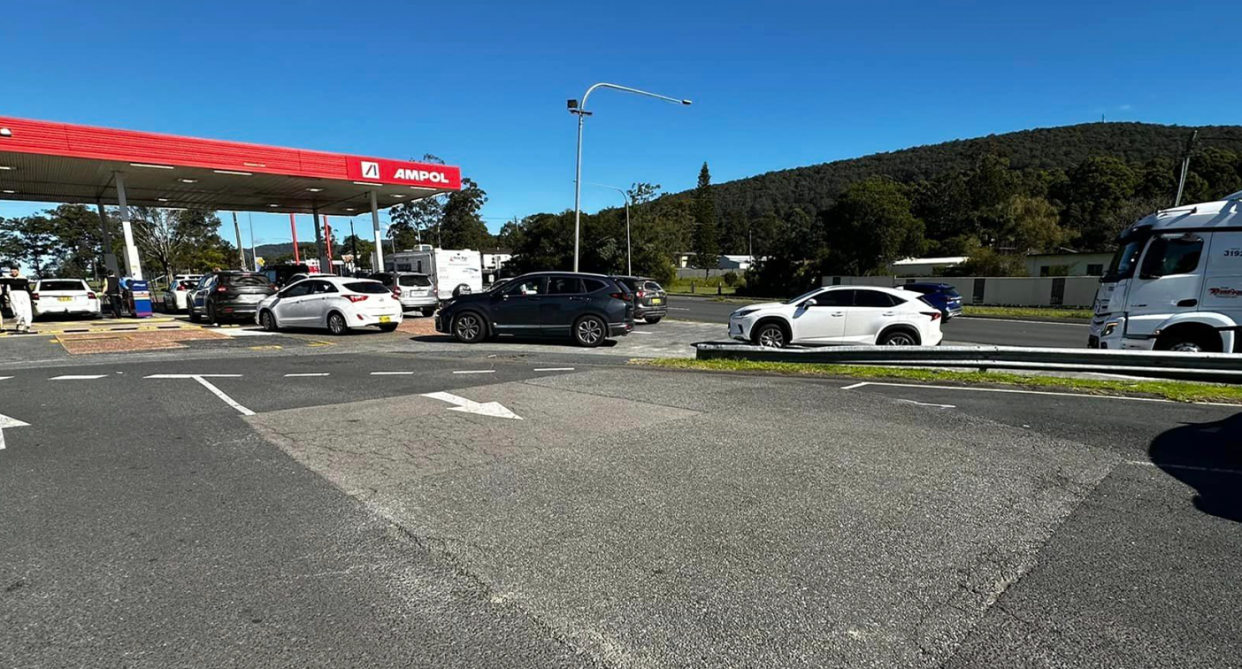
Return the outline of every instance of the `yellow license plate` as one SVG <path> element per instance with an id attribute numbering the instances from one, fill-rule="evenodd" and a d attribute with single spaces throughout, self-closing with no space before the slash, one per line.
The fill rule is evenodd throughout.
<path id="1" fill-rule="evenodd" d="M 652 300 L 652 304 L 660 304 L 662 303 L 662 299 L 658 298 L 653 298 Z"/>
<path id="2" fill-rule="evenodd" d="M 59 296 L 58 301 L 63 302 L 69 302 L 73 300 L 73 298 L 71 297 L 60 297 Z"/>
<path id="3" fill-rule="evenodd" d="M 386 324 L 391 322 L 391 317 L 387 316 L 380 316 L 378 321 L 382 324 Z"/>

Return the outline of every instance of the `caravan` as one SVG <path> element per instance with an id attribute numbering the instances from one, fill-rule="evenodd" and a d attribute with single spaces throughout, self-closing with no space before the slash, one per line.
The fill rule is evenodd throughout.
<path id="1" fill-rule="evenodd" d="M 471 250 L 454 250 L 436 249 L 428 245 L 421 245 L 415 249 L 391 254 L 384 258 L 384 267 L 387 272 L 409 272 L 425 274 L 431 278 L 437 298 L 442 302 L 462 294 L 477 293 L 483 290 L 480 252 Z"/>
<path id="2" fill-rule="evenodd" d="M 1184 351 L 1189 352 L 1242 352 L 1242 224 L 1242 191 L 1215 202 L 1188 205 L 1161 211 L 1141 219 L 1120 235 L 1118 250 L 1097 291 L 1089 344 L 1093 348 Z"/>

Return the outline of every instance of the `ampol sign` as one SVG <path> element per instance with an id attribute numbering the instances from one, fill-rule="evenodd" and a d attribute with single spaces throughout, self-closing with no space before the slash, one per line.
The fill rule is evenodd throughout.
<path id="1" fill-rule="evenodd" d="M 461 183 L 460 168 L 451 166 L 379 159 L 358 159 L 349 161 L 348 169 L 350 178 L 360 181 L 413 186 L 439 190 L 448 189 L 460 189 Z"/>

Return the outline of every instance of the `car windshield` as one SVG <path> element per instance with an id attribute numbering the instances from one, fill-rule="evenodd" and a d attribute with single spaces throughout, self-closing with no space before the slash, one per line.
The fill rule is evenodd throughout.
<path id="1" fill-rule="evenodd" d="M 420 287 L 427 287 L 431 285 L 431 281 L 427 276 L 421 275 L 408 275 L 400 277 L 399 282 L 401 286 Z"/>
<path id="2" fill-rule="evenodd" d="M 265 286 L 269 283 L 266 277 L 261 275 L 239 275 L 237 276 L 229 276 L 226 281 L 229 285 L 242 287 Z"/>
<path id="3" fill-rule="evenodd" d="M 367 282 L 355 282 L 344 284 L 345 289 L 353 292 L 367 294 L 386 294 L 390 292 L 382 283 L 366 281 Z"/>
<path id="4" fill-rule="evenodd" d="M 815 295 L 822 291 L 822 288 L 817 288 L 813 290 L 803 294 L 791 299 L 784 302 L 784 304 L 794 304 L 798 303 Z"/>
<path id="5" fill-rule="evenodd" d="M 1135 271 L 1138 259 L 1147 238 L 1145 237 L 1130 240 L 1124 243 L 1113 256 L 1109 268 L 1101 280 L 1105 282 L 1114 282 L 1132 277 Z"/>
<path id="6" fill-rule="evenodd" d="M 59 280 L 57 281 L 41 281 L 38 288 L 42 291 L 84 291 L 86 289 L 80 281 Z"/>

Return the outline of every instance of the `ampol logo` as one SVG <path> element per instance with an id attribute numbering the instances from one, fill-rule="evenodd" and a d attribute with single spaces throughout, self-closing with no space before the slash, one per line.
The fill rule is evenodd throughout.
<path id="1" fill-rule="evenodd" d="M 1226 287 L 1213 287 L 1209 289 L 1209 293 L 1215 297 L 1234 298 L 1242 296 L 1242 291 L 1236 288 Z"/>
<path id="2" fill-rule="evenodd" d="M 424 182 L 448 183 L 448 178 L 443 172 L 402 168 L 398 168 L 394 175 L 394 179 L 400 179 Z"/>
<path id="3" fill-rule="evenodd" d="M 361 161 L 361 165 L 362 177 L 368 179 L 380 179 L 380 167 L 377 162 L 365 161 Z"/>

